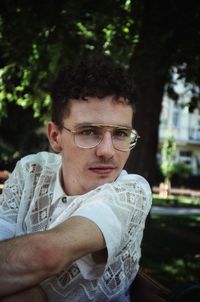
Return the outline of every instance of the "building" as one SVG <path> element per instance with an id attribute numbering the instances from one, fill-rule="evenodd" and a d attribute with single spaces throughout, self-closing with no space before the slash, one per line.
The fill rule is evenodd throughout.
<path id="1" fill-rule="evenodd" d="M 192 174 L 196 176 L 200 176 L 200 110 L 196 109 L 190 114 L 188 104 L 189 104 L 191 97 L 191 90 L 187 89 L 182 92 L 179 92 L 179 97 L 177 101 L 171 100 L 166 94 L 163 99 L 162 110 L 160 118 L 159 137 L 159 151 L 167 134 L 171 132 L 175 140 L 176 144 L 177 153 L 176 154 L 176 162 L 183 162 L 189 166 L 192 170 Z"/>

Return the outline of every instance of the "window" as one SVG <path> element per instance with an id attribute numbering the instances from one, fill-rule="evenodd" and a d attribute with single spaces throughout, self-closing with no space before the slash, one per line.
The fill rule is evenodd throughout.
<path id="1" fill-rule="evenodd" d="M 173 126 L 177 128 L 179 125 L 179 113 L 177 109 L 173 112 L 173 121 L 172 119 Z"/>
<path id="2" fill-rule="evenodd" d="M 187 150 L 180 150 L 180 154 L 179 152 L 180 157 L 192 157 L 192 152 Z"/>

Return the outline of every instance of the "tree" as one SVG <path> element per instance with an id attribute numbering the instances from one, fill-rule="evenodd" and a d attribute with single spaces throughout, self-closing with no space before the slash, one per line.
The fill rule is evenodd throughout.
<path id="1" fill-rule="evenodd" d="M 158 135 L 158 129 L 162 98 L 167 83 L 168 91 L 172 91 L 172 85 L 171 68 L 176 66 L 180 76 L 186 80 L 199 86 L 200 46 L 199 40 L 200 32 L 200 2 L 196 0 L 191 1 L 181 0 L 150 1 L 144 0 L 118 0 L 114 2 L 110 0 L 95 2 L 91 0 L 76 1 L 64 0 L 57 1 L 52 0 L 28 2 L 24 0 L 18 1 L 4 0 L 0 2 L 0 40 L 2 46 L 0 53 L 0 71 L 1 75 L 0 92 L 0 113 L 5 115 L 8 102 L 13 102 L 24 107 L 32 107 L 36 117 L 48 117 L 49 109 L 49 99 L 48 95 L 49 85 L 62 65 L 69 61 L 75 60 L 77 56 L 87 54 L 106 53 L 129 69 L 130 77 L 135 80 L 138 96 L 137 112 L 135 126 L 142 138 L 133 152 L 127 165 L 129 171 L 138 173 L 147 177 L 149 181 L 153 182 L 155 169 Z M 198 92 L 193 99 L 193 105 L 197 107 L 199 98 Z"/>
<path id="2" fill-rule="evenodd" d="M 166 185 L 168 190 L 169 191 L 171 187 L 171 179 L 176 170 L 176 144 L 172 134 L 170 132 L 166 137 L 161 150 L 161 166 L 160 164 L 161 171 L 164 176 Z"/>
<path id="3" fill-rule="evenodd" d="M 196 84 L 199 88 L 200 82 L 199 74 L 200 66 L 200 59 L 199 55 L 200 49 L 200 1 L 181 1 L 177 0 L 173 1 L 162 1 L 134 0 L 133 17 L 137 26 L 139 41 L 136 46 L 130 62 L 130 73 L 135 80 L 138 93 L 138 98 L 137 113 L 135 122 L 135 126 L 141 136 L 142 143 L 139 143 L 131 156 L 128 169 L 147 177 L 151 183 L 154 179 L 156 160 L 156 156 L 158 141 L 158 130 L 162 99 L 167 83 L 168 85 L 168 91 L 173 91 L 173 81 L 171 69 L 176 66 L 179 73 L 179 78 L 184 78 L 186 82 Z M 200 98 L 196 94 L 196 107 Z"/>
<path id="4" fill-rule="evenodd" d="M 186 163 L 177 161 L 176 156 L 176 143 L 172 133 L 170 131 L 166 136 L 161 149 L 161 155 L 160 170 L 164 177 L 164 194 L 167 198 L 169 193 L 170 195 L 170 191 L 172 184 L 172 180 L 174 176 L 178 177 L 180 181 L 180 182 L 184 179 L 188 177 L 192 172 L 192 168 L 188 167 Z"/>

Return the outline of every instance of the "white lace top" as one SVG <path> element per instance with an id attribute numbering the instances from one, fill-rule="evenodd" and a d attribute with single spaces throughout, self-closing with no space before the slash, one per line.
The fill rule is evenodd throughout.
<path id="1" fill-rule="evenodd" d="M 140 248 L 146 218 L 151 206 L 151 192 L 148 184 L 145 179 L 138 175 L 127 174 L 124 170 L 116 181 L 101 186 L 83 195 L 77 196 L 66 196 L 60 184 L 59 175 L 61 160 L 60 155 L 46 152 L 41 152 L 35 155 L 29 155 L 18 162 L 15 169 L 5 184 L 4 189 L 0 197 L 0 240 L 52 228 L 58 224 L 72 216 L 83 216 L 95 222 L 103 233 L 106 243 L 108 254 L 106 265 L 95 265 L 90 254 L 78 260 L 69 267 L 65 268 L 57 277 L 50 278 L 41 284 L 46 293 L 50 302 L 61 302 L 68 301 L 73 302 L 96 301 L 117 301 L 122 302 L 129 301 L 129 288 L 138 271 L 141 253 Z"/>

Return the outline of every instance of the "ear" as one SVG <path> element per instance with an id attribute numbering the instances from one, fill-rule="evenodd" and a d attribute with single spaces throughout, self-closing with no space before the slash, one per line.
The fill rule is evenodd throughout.
<path id="1" fill-rule="evenodd" d="M 53 150 L 53 151 L 58 152 L 62 151 L 61 140 L 61 130 L 58 128 L 59 127 L 52 122 L 49 122 L 47 127 L 48 133 L 48 139 L 51 146 Z"/>

